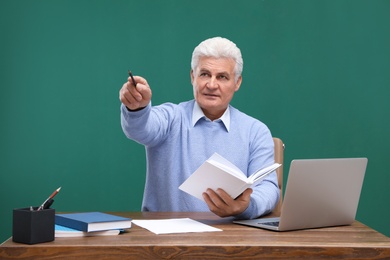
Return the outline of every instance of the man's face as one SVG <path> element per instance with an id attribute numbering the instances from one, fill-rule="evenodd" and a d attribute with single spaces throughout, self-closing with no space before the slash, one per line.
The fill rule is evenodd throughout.
<path id="1" fill-rule="evenodd" d="M 205 57 L 201 57 L 198 66 L 195 71 L 191 71 L 191 81 L 193 86 L 194 96 L 195 99 L 205 114 L 209 119 L 214 120 L 222 116 L 232 99 L 234 94 L 240 87 L 242 80 L 241 75 L 235 83 L 235 73 L 234 71 L 235 63 L 234 59 Z"/>

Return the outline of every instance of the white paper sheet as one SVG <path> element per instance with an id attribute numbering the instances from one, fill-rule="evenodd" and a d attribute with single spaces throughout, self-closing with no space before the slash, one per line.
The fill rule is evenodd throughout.
<path id="1" fill-rule="evenodd" d="M 156 234 L 184 233 L 195 232 L 207 232 L 222 231 L 222 230 L 202 223 L 188 218 L 180 218 L 176 219 L 160 219 L 154 220 L 156 219 L 150 220 L 132 220 L 133 223 L 150 231 Z"/>

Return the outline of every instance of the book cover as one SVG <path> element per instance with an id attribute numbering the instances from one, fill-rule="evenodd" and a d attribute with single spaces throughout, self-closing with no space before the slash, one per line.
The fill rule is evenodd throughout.
<path id="1" fill-rule="evenodd" d="M 126 229 L 131 227 L 131 219 L 110 214 L 99 212 L 84 212 L 80 213 L 55 214 L 55 224 L 71 228 L 78 230 L 87 232 L 96 231 L 100 231 L 114 229 Z"/>
<path id="2" fill-rule="evenodd" d="M 203 200 L 202 194 L 209 188 L 214 190 L 221 188 L 227 192 L 234 200 L 237 197 L 246 189 L 261 182 L 267 175 L 275 171 L 281 164 L 276 163 L 270 166 L 260 169 L 248 177 L 237 167 L 229 161 L 217 153 L 214 153 L 211 157 L 204 162 L 179 188 L 180 189 L 199 199 Z"/>

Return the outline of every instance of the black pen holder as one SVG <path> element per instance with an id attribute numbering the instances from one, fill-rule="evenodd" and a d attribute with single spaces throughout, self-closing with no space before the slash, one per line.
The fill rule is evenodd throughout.
<path id="1" fill-rule="evenodd" d="M 55 209 L 44 209 L 37 212 L 37 206 L 31 210 L 30 208 L 13 209 L 13 235 L 12 237 L 14 242 L 29 244 L 34 244 L 53 241 L 55 233 Z"/>

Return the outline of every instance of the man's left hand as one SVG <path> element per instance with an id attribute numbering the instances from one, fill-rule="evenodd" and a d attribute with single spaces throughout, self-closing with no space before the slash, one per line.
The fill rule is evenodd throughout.
<path id="1" fill-rule="evenodd" d="M 203 193 L 203 197 L 209 208 L 211 212 L 221 217 L 225 217 L 237 215 L 245 211 L 249 205 L 250 201 L 250 196 L 252 192 L 252 188 L 247 188 L 241 195 L 235 199 L 233 199 L 222 189 L 218 189 L 215 191 L 211 189 L 207 189 L 207 191 Z"/>

